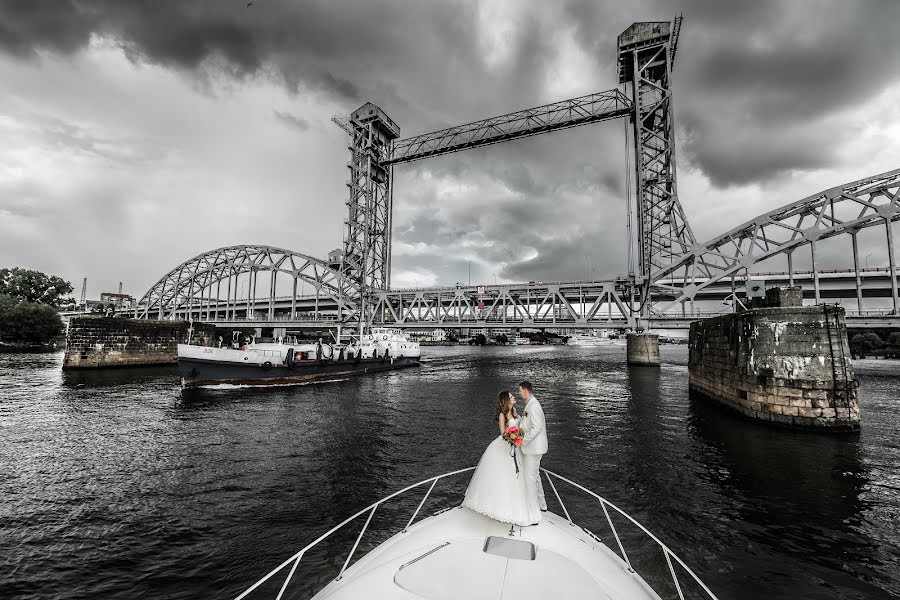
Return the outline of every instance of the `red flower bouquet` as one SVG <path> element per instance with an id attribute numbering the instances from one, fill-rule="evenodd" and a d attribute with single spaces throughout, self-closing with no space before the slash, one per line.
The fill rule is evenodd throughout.
<path id="1" fill-rule="evenodd" d="M 523 441 L 523 431 L 517 425 L 509 425 L 502 437 L 512 446 L 517 448 L 520 447 Z"/>

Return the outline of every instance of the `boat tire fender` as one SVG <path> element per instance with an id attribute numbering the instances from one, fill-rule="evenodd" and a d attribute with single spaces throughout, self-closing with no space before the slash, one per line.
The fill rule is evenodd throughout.
<path id="1" fill-rule="evenodd" d="M 273 365 L 271 361 L 265 361 L 261 366 L 264 371 L 267 371 L 271 369 Z"/>

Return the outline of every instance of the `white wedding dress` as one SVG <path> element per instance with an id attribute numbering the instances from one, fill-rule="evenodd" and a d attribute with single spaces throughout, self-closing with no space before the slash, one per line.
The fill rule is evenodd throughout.
<path id="1" fill-rule="evenodd" d="M 520 449 L 514 449 L 519 472 L 516 474 L 516 465 L 511 455 L 511 445 L 499 435 L 495 440 L 490 443 L 481 458 L 467 489 L 462 506 L 502 522 L 525 526 L 538 523 L 542 517 L 537 498 L 528 494 L 526 488 L 523 456 Z M 519 425 L 519 419 L 510 419 L 507 425 Z"/>

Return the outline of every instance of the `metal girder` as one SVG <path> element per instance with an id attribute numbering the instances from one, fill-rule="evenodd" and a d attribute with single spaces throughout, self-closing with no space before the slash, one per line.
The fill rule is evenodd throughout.
<path id="1" fill-rule="evenodd" d="M 635 327 L 634 311 L 629 303 L 634 294 L 634 282 L 627 277 L 614 280 L 547 284 L 510 284 L 489 286 L 481 287 L 455 287 L 418 290 L 378 291 L 373 298 L 373 324 L 387 326 L 410 326 L 529 327 L 605 326 L 607 327 Z"/>
<path id="2" fill-rule="evenodd" d="M 618 37 L 619 83 L 630 84 L 633 108 L 631 119 L 635 149 L 635 185 L 637 194 L 638 244 L 638 270 L 645 284 L 642 291 L 646 294 L 649 290 L 647 283 L 652 272 L 667 265 L 693 247 L 695 239 L 677 196 L 675 160 L 674 121 L 672 98 L 672 66 L 681 20 L 680 16 L 673 22 L 652 22 L 634 23 Z"/>
<path id="3" fill-rule="evenodd" d="M 694 244 L 693 248 L 666 267 L 658 269 L 650 276 L 655 290 L 676 298 L 658 308 L 657 312 L 664 312 L 676 304 L 694 298 L 700 290 L 723 279 L 779 254 L 789 254 L 801 246 L 809 245 L 814 257 L 816 241 L 840 235 L 855 236 L 860 229 L 885 224 L 891 274 L 895 272 L 890 222 L 900 220 L 900 169 L 898 169 L 828 189 L 755 218 L 705 243 Z M 687 283 L 681 287 L 664 285 L 661 281 L 676 274 Z M 896 274 L 891 280 L 895 315 L 898 308 Z M 858 259 L 854 251 L 854 269 L 859 273 Z M 814 277 L 816 290 L 818 295 L 818 280 Z M 818 273 L 814 263 L 813 272 Z"/>
<path id="4" fill-rule="evenodd" d="M 352 137 L 350 148 L 351 158 L 348 164 L 350 177 L 347 183 L 349 190 L 348 217 L 345 223 L 343 254 L 340 269 L 341 297 L 360 306 L 360 311 L 340 315 L 341 322 L 353 323 L 362 329 L 368 313 L 366 306 L 369 289 L 389 289 L 392 201 L 392 169 L 385 162 L 389 154 L 391 142 L 399 135 L 399 127 L 378 107 L 368 102 L 351 114 L 349 121 Z"/>
<path id="5" fill-rule="evenodd" d="M 619 89 L 615 89 L 549 104 L 395 141 L 386 164 L 397 164 L 553 131 L 626 116 L 631 112 L 631 102 Z"/>
<path id="6" fill-rule="evenodd" d="M 225 301 L 225 314 L 243 311 L 248 315 L 255 308 L 258 272 L 267 272 L 271 274 L 269 291 L 258 297 L 264 298 L 270 313 L 274 312 L 272 301 L 277 275 L 282 274 L 293 280 L 295 293 L 297 280 L 309 283 L 320 294 L 343 306 L 345 314 L 356 314 L 357 308 L 356 302 L 341 298 L 340 274 L 319 259 L 276 247 L 257 245 L 241 245 L 220 248 L 201 254 L 181 264 L 159 279 L 144 295 L 139 302 L 135 314 L 137 318 L 174 318 L 177 312 L 186 316 L 196 314 L 200 320 L 205 309 L 208 316 L 212 310 L 220 312 Z M 248 273 L 246 298 L 238 296 L 237 278 Z"/>

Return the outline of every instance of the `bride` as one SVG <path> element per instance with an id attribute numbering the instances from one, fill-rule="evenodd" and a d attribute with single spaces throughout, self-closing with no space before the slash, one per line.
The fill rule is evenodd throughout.
<path id="1" fill-rule="evenodd" d="M 469 484 L 462 506 L 485 515 L 498 521 L 524 526 L 537 524 L 542 517 L 537 498 L 531 498 L 526 489 L 523 455 L 519 448 L 514 449 L 502 436 L 508 427 L 514 425 L 519 426 L 520 420 L 515 410 L 513 395 L 507 391 L 503 391 L 498 394 L 497 408 L 495 417 L 500 435 L 490 443 L 482 456 Z M 511 455 L 515 453 L 515 461 Z"/>

